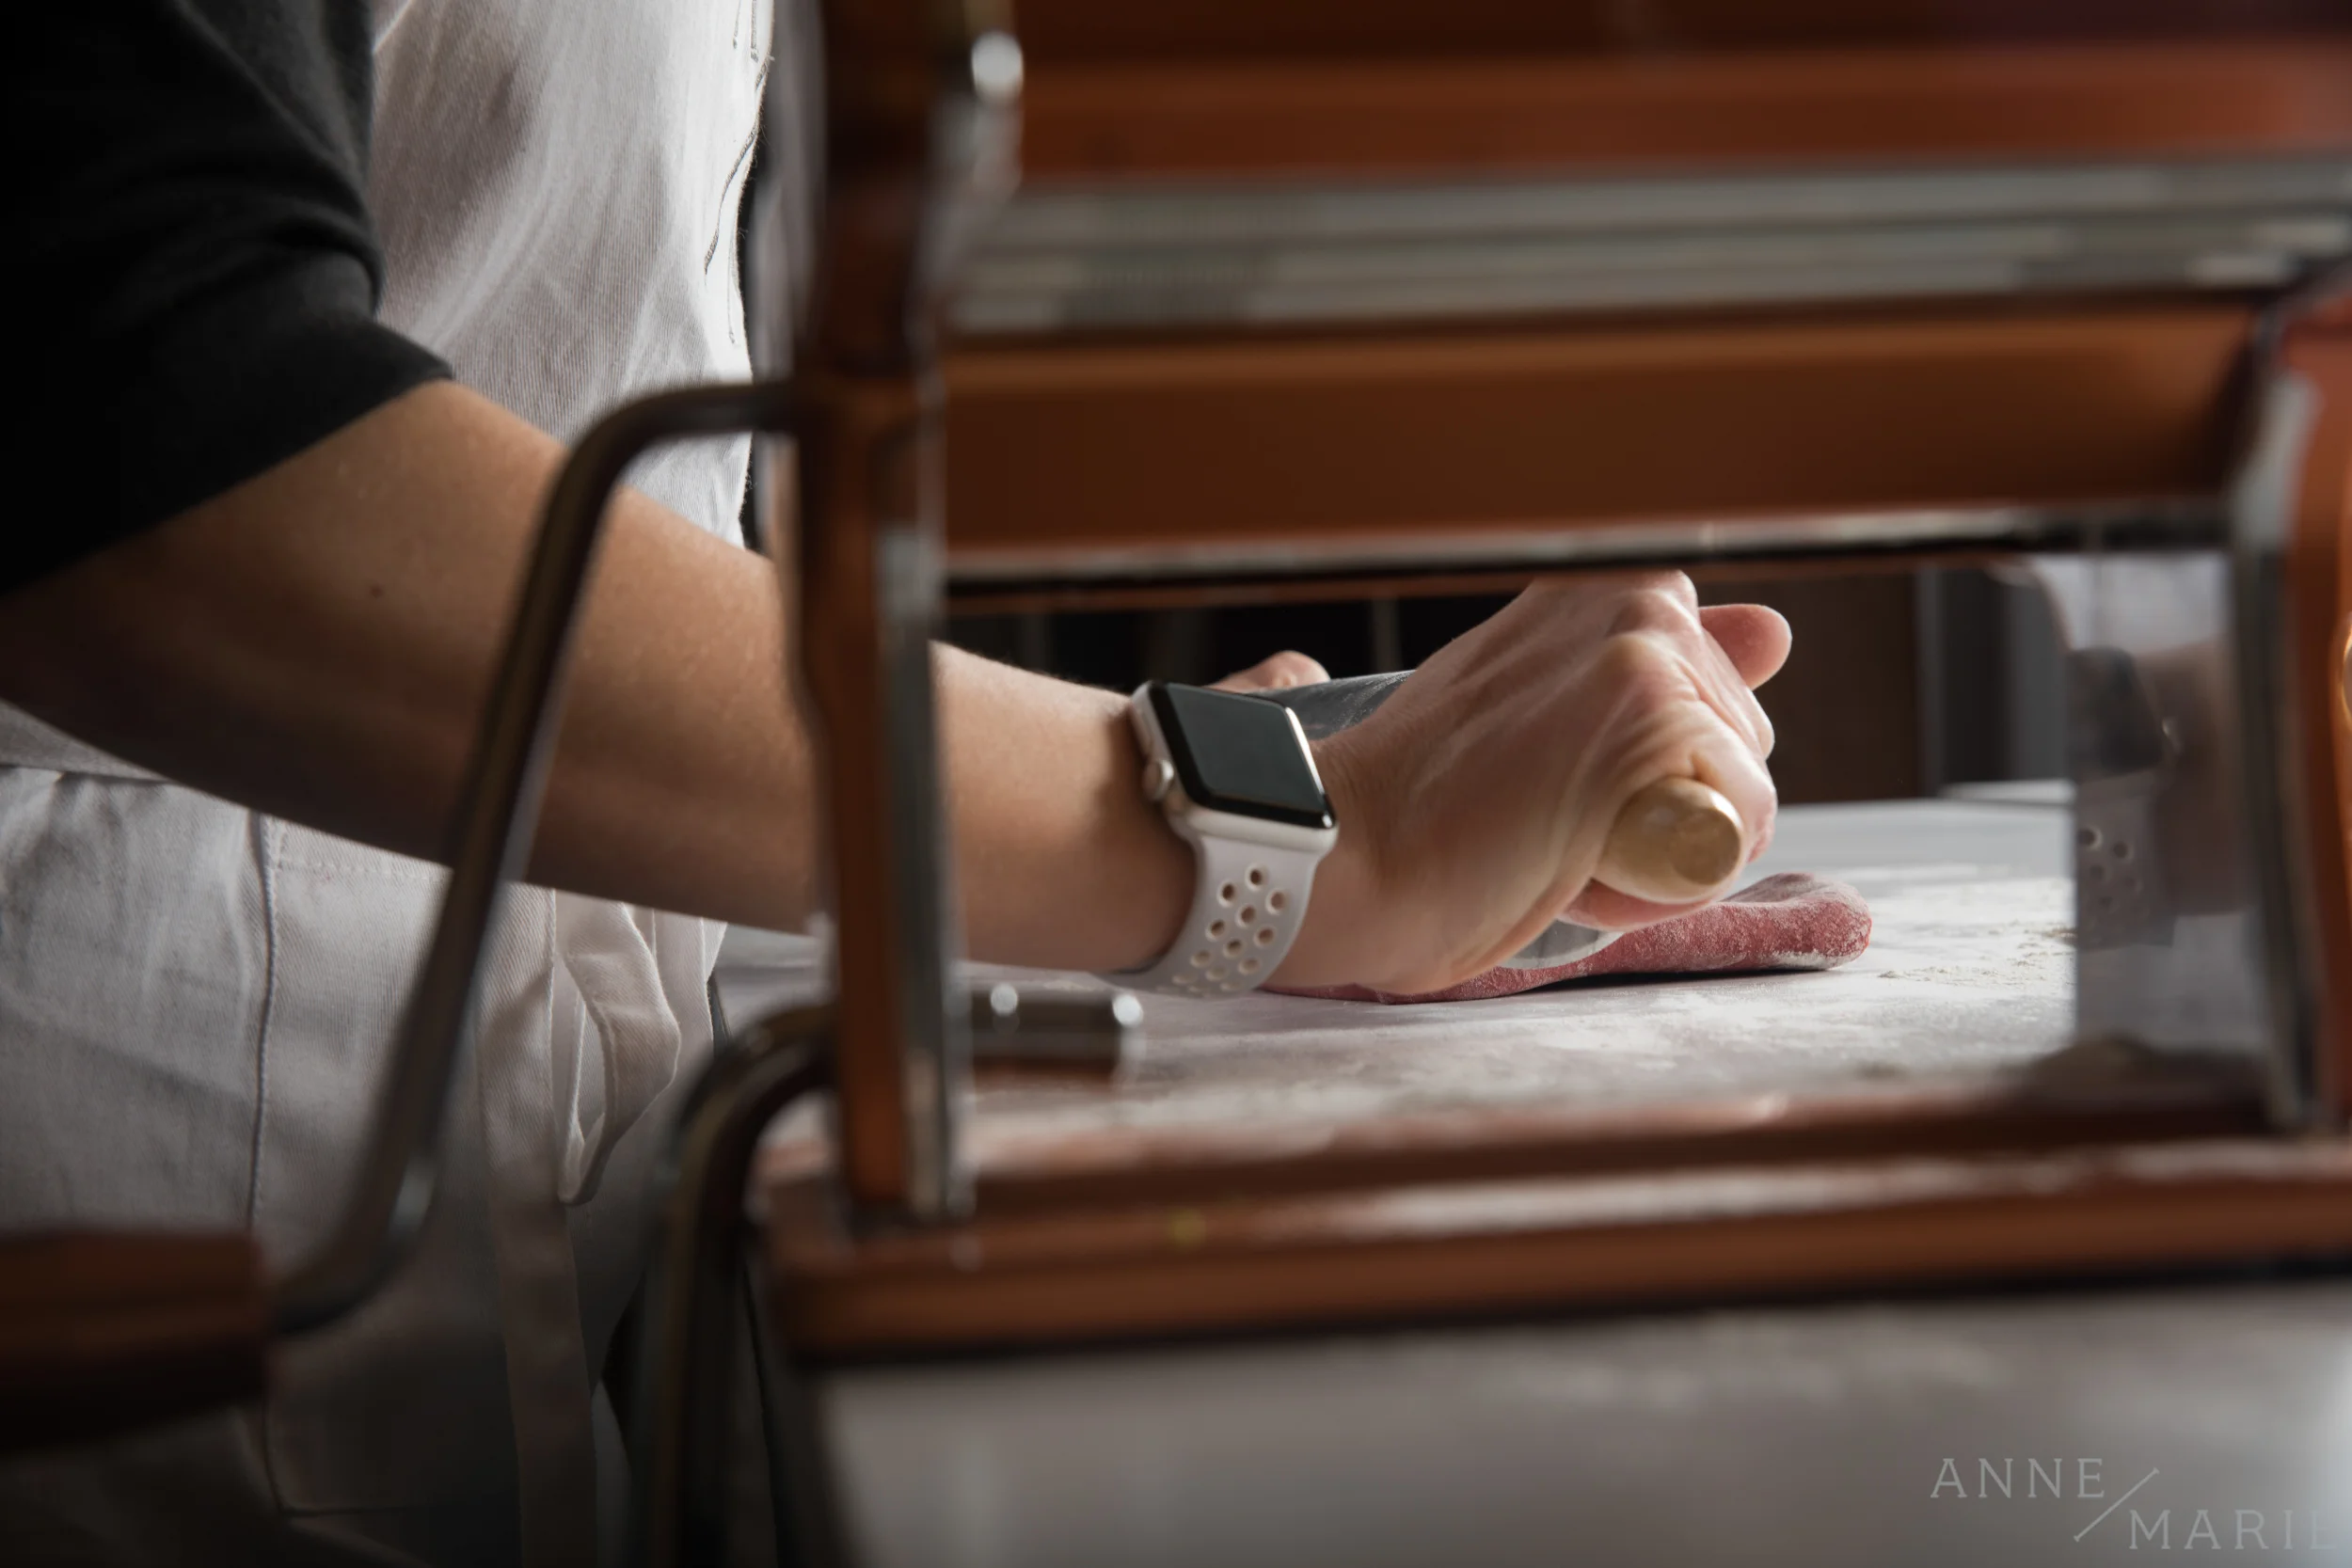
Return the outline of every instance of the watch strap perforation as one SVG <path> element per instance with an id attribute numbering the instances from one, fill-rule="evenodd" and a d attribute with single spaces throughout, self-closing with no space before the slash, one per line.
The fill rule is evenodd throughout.
<path id="1" fill-rule="evenodd" d="M 1175 942 L 1157 962 L 1148 969 L 1114 975 L 1122 986 L 1168 994 L 1211 996 L 1237 995 L 1261 986 L 1286 956 L 1302 925 L 1319 856 L 1310 852 L 1219 838 L 1192 837 L 1198 869 L 1193 900 Z"/>

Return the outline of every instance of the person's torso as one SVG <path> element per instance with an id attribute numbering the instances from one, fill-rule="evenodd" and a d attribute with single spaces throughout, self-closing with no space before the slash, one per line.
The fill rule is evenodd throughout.
<path id="1" fill-rule="evenodd" d="M 753 0 L 374 0 L 378 44 L 369 195 L 388 260 L 382 319 L 448 357 L 461 380 L 567 442 L 617 402 L 665 387 L 748 377 L 736 239 L 738 212 L 753 160 L 771 48 L 771 5 Z M 632 483 L 708 530 L 727 533 L 737 523 L 747 444 L 739 439 L 655 453 L 632 474 Z"/>
<path id="2" fill-rule="evenodd" d="M 0 1224 L 251 1224 L 279 1264 L 321 1232 L 363 1144 L 387 1047 L 438 894 L 434 868 L 234 809 L 167 784 L 0 705 Z M 280 1554 L 267 1540 L 176 1539 L 199 1520 L 301 1518 L 320 1538 L 355 1535 L 428 1559 L 519 1490 L 541 1560 L 574 1559 L 590 1505 L 586 1390 L 635 1279 L 660 1129 L 708 1045 L 702 994 L 717 928 L 685 918 L 519 889 L 494 945 L 476 1082 L 459 1085 L 442 1200 L 415 1262 L 358 1320 L 288 1353 L 252 1458 L 253 1510 L 157 1487 L 138 1495 L 62 1474 L 53 1497 L 114 1512 L 123 1559 L 260 1561 Z M 377 75 L 370 193 L 387 252 L 384 320 L 447 357 L 462 381 L 567 441 L 607 407 L 657 388 L 746 376 L 735 230 L 769 55 L 769 7 L 750 0 L 376 0 Z M 747 451 L 740 440 L 676 449 L 639 467 L 630 481 L 711 532 L 735 531 Z M 533 1494 L 574 1516 L 552 1532 L 532 1522 Z M 208 1440 L 226 1447 L 248 1436 L 224 1421 Z M 153 1448 L 121 1469 L 155 1479 Z"/>

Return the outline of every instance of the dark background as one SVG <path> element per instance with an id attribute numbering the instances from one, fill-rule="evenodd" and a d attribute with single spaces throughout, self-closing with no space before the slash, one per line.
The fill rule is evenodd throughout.
<path id="1" fill-rule="evenodd" d="M 1779 737 L 1772 766 L 1784 800 L 1797 802 L 1917 797 L 1967 782 L 2058 776 L 2063 770 L 2056 636 L 2039 593 L 1974 569 L 1703 584 L 1703 599 L 1766 602 L 1788 617 L 1796 637 L 1789 664 L 1761 693 Z M 1205 684 L 1288 647 L 1317 657 L 1336 677 L 1411 666 L 1501 607 L 1502 596 L 1479 595 L 1194 610 L 957 617 L 948 627 L 951 641 L 1006 662 L 1124 691 L 1148 677 Z"/>

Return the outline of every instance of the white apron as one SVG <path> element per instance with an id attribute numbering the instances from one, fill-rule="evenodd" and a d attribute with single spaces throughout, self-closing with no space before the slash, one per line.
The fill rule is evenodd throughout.
<path id="1" fill-rule="evenodd" d="M 493 935 L 478 1052 L 456 1093 L 438 1203 L 414 1259 L 358 1315 L 282 1353 L 265 1410 L 198 1420 L 87 1455 L 0 1469 L 0 1539 L 10 1560 L 592 1562 L 620 1480 L 595 1376 L 640 1272 L 659 1144 L 710 1046 L 705 988 L 721 933 L 715 924 L 533 889 L 516 889 Z M 0 1230 L 65 1225 L 251 1226 L 280 1265 L 325 1232 L 363 1146 L 401 1006 L 418 969 L 443 876 L 437 868 L 250 813 L 164 782 L 0 705 Z M 371 196 L 388 254 L 383 319 L 449 358 L 462 381 L 566 440 L 610 404 L 660 387 L 747 376 L 734 230 L 771 52 L 767 0 L 374 0 L 377 71 Z M 747 455 L 742 440 L 674 449 L 641 466 L 631 482 L 710 531 L 734 535 Z"/>

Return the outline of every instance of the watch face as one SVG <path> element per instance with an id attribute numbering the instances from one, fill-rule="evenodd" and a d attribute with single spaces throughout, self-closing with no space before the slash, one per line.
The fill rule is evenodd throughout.
<path id="1" fill-rule="evenodd" d="M 1332 827 L 1329 804 L 1294 717 L 1287 708 L 1263 698 L 1153 682 L 1147 692 L 1186 796 L 1197 805 L 1235 815 L 1318 829 Z"/>

